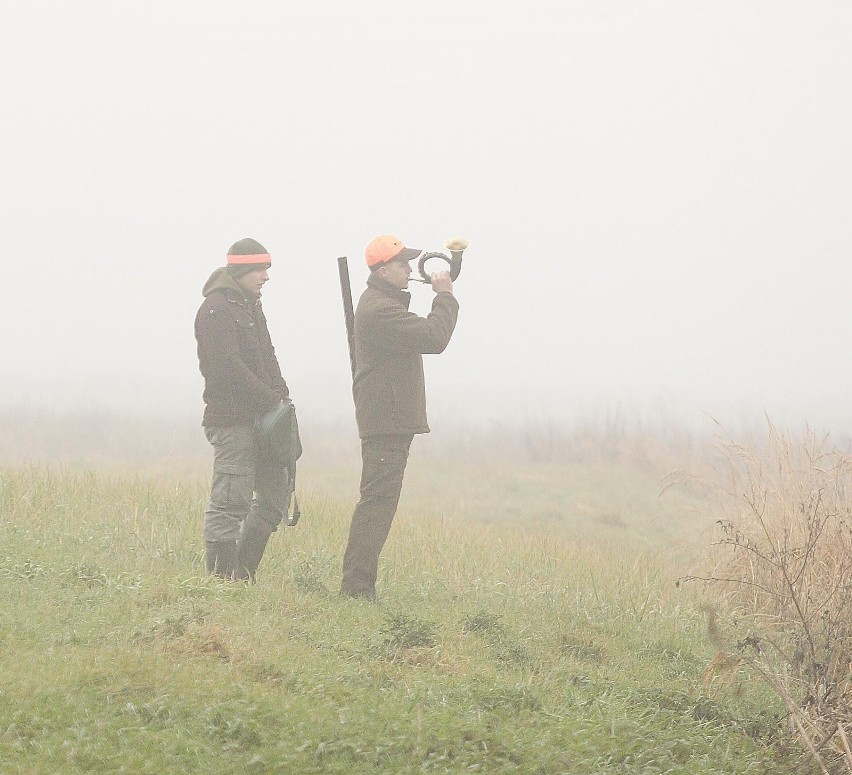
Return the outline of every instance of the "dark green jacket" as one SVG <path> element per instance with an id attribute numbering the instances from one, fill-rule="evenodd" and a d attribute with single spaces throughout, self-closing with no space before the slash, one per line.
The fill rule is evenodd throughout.
<path id="1" fill-rule="evenodd" d="M 359 435 L 363 438 L 385 434 L 409 434 L 428 433 L 422 354 L 440 354 L 447 347 L 457 321 L 458 303 L 451 293 L 442 292 L 435 295 L 430 314 L 425 318 L 409 312 L 410 294 L 397 289 L 376 275 L 371 275 L 355 310 L 355 335 L 356 369 L 353 384 L 353 391 Z"/>
<path id="2" fill-rule="evenodd" d="M 195 332 L 200 370 L 205 382 L 203 399 L 206 405 L 202 424 L 206 427 L 250 425 L 289 394 L 271 340 L 259 298 L 249 298 L 224 267 L 213 272 L 203 289 L 205 300 L 198 311 L 195 321 Z"/>

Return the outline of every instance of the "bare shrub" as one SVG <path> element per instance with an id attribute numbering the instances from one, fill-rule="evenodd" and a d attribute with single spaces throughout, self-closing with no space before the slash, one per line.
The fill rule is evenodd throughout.
<path id="1" fill-rule="evenodd" d="M 752 667 L 785 703 L 790 730 L 796 734 L 824 772 L 852 772 L 852 680 L 852 458 L 809 430 L 795 441 L 770 424 L 765 445 L 741 444 L 725 438 L 719 440 L 720 463 L 711 477 L 702 477 L 717 513 L 718 536 L 713 545 L 708 569 L 687 579 L 705 581 L 713 598 L 710 631 L 726 650 L 728 664 L 738 660 Z"/>

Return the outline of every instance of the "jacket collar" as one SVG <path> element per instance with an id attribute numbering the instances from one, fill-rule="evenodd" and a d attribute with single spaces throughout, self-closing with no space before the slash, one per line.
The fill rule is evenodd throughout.
<path id="1" fill-rule="evenodd" d="M 401 290 L 392 285 L 372 271 L 367 280 L 368 287 L 372 288 L 384 294 L 401 302 L 408 308 L 412 296 L 409 292 Z"/>

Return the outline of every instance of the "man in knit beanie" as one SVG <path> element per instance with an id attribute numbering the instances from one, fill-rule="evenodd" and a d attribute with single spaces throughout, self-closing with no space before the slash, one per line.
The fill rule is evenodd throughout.
<path id="1" fill-rule="evenodd" d="M 237 241 L 227 252 L 226 265 L 214 271 L 202 290 L 204 300 L 194 320 L 200 371 L 203 375 L 205 408 L 202 425 L 214 452 L 211 494 L 204 521 L 207 572 L 224 579 L 253 579 L 268 540 L 286 515 L 291 495 L 291 474 L 273 457 L 261 453 L 254 425 L 283 402 L 289 403 L 289 389 L 281 373 L 260 301 L 261 289 L 267 280 L 272 258 L 259 242 L 248 238 Z"/>

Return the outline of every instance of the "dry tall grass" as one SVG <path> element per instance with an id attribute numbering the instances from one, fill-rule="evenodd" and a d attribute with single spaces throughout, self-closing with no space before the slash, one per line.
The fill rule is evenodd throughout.
<path id="1" fill-rule="evenodd" d="M 852 458 L 809 430 L 796 440 L 769 424 L 766 443 L 762 448 L 725 439 L 719 441 L 720 462 L 711 477 L 703 477 L 717 512 L 719 532 L 707 570 L 688 578 L 705 581 L 714 596 L 710 627 L 725 649 L 716 660 L 729 677 L 732 661 L 752 668 L 785 701 L 791 730 L 800 738 L 824 772 L 852 772 L 852 612 Z"/>

